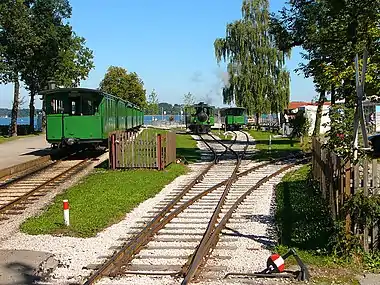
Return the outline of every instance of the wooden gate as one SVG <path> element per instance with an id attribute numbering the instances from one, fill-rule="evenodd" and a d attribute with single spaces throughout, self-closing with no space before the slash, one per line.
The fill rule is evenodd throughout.
<path id="1" fill-rule="evenodd" d="M 109 165 L 111 169 L 121 169 L 144 168 L 148 168 L 161 170 L 176 160 L 176 135 L 174 132 L 170 132 L 162 134 L 156 134 L 148 129 L 139 134 L 132 131 L 116 131 L 111 133 L 109 137 Z"/>

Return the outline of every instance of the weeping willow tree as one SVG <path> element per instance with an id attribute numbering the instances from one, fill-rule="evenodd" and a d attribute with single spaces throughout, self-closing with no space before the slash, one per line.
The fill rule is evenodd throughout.
<path id="1" fill-rule="evenodd" d="M 223 88 L 223 100 L 225 104 L 235 103 L 238 106 L 247 108 L 249 114 L 256 114 L 257 117 L 261 114 L 270 112 L 275 113 L 281 112 L 287 105 L 289 101 L 290 91 L 289 84 L 290 78 L 289 73 L 284 69 L 285 57 L 286 54 L 277 48 L 274 39 L 269 32 L 270 25 L 269 0 L 244 0 L 242 6 L 242 19 L 236 21 L 232 23 L 227 24 L 226 31 L 226 37 L 216 39 L 214 43 L 215 54 L 218 64 L 223 60 L 227 65 L 227 71 L 229 75 L 229 82 Z"/>

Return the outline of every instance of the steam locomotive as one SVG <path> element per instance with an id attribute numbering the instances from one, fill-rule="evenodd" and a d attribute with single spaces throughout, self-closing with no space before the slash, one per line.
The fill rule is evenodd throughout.
<path id="1" fill-rule="evenodd" d="M 196 134 L 203 133 L 208 133 L 211 129 L 214 124 L 214 107 L 210 106 L 203 102 L 185 108 L 186 127 L 190 129 L 190 131 Z"/>

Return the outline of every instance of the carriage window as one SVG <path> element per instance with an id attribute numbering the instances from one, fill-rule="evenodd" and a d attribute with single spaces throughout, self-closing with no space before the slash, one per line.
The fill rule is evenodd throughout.
<path id="1" fill-rule="evenodd" d="M 80 104 L 80 97 L 76 97 L 78 98 L 70 98 L 70 109 L 69 114 L 72 115 L 81 115 Z"/>
<path id="2" fill-rule="evenodd" d="M 83 115 L 94 115 L 97 111 L 97 107 L 95 105 L 93 100 L 91 100 L 83 98 L 83 100 L 82 105 L 83 103 L 82 109 Z"/>
<path id="3" fill-rule="evenodd" d="M 76 102 L 74 101 L 70 102 L 72 103 L 71 106 L 71 114 L 74 115 L 75 115 L 76 107 Z"/>
<path id="4" fill-rule="evenodd" d="M 50 114 L 60 114 L 63 110 L 64 106 L 63 101 L 64 100 L 52 99 L 50 103 Z"/>

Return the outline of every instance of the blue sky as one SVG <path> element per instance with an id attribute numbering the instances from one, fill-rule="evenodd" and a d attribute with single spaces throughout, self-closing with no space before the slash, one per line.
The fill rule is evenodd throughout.
<path id="1" fill-rule="evenodd" d="M 225 24 L 241 18 L 241 0 L 167 0 L 163 1 L 151 0 L 142 1 L 138 0 L 70 0 L 73 10 L 70 23 L 77 34 L 86 38 L 88 47 L 94 51 L 94 57 L 95 69 L 90 72 L 88 79 L 82 82 L 81 87 L 97 88 L 107 69 L 111 65 L 121 66 L 128 70 L 137 72 L 143 80 L 148 95 L 155 88 L 160 102 L 182 103 L 184 94 L 191 91 L 199 101 L 207 96 L 212 99 L 212 105 L 222 105 L 221 89 L 222 85 L 221 74 L 224 70 L 223 65 L 218 67 L 214 55 L 213 43 L 216 38 L 225 36 Z M 294 70 L 302 59 L 299 53 L 300 49 L 293 49 L 292 58 L 287 63 L 287 67 L 291 72 L 291 100 L 311 100 L 315 95 L 312 79 L 305 79 L 303 75 L 296 75 Z M 13 85 L 0 85 L 0 107 L 10 107 L 12 100 Z M 284 4 L 285 0 L 271 0 L 271 11 L 278 11 Z M 27 91 L 22 90 L 22 95 L 28 103 L 29 98 Z M 36 100 L 36 107 L 42 106 L 40 100 Z M 28 107 L 26 102 L 22 107 Z"/>

